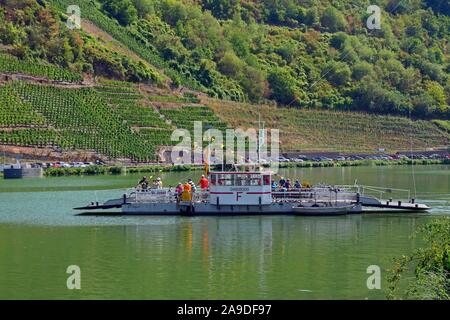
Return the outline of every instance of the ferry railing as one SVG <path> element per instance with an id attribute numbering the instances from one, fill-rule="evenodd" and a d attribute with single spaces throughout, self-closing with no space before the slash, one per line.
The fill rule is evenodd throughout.
<path id="1" fill-rule="evenodd" d="M 276 191 L 272 192 L 272 197 L 274 201 L 299 202 L 329 203 L 355 203 L 358 201 L 356 193 L 350 192 L 341 191 L 334 188 L 315 188 L 313 189 L 300 189 L 284 191 Z"/>
<path id="2" fill-rule="evenodd" d="M 209 191 L 205 190 L 199 190 L 197 189 L 196 191 L 192 192 L 192 201 L 195 202 L 209 202 L 210 196 L 210 195 Z"/>
<path id="3" fill-rule="evenodd" d="M 134 189 L 134 191 L 130 194 L 134 196 L 135 202 L 158 203 L 165 203 L 172 202 L 176 201 L 175 193 L 173 189 L 167 188 L 161 189 L 141 189 L 143 190 Z"/>
<path id="4" fill-rule="evenodd" d="M 176 192 L 174 188 L 165 188 L 161 189 L 146 189 L 142 190 L 136 189 L 128 189 L 128 196 L 133 197 L 135 202 L 158 203 L 168 203 L 180 201 L 180 195 Z M 198 190 L 191 192 L 192 202 L 205 202 L 209 201 L 209 191 L 196 189 Z"/>
<path id="5" fill-rule="evenodd" d="M 369 196 L 373 197 L 377 200 L 382 201 L 385 195 L 388 194 L 398 193 L 403 194 L 407 194 L 407 199 L 411 199 L 411 191 L 408 189 L 404 189 L 385 187 L 370 186 L 362 185 L 340 185 L 335 187 L 348 190 L 353 190 L 358 193 L 362 196 Z"/>
<path id="6" fill-rule="evenodd" d="M 96 201 L 92 201 L 91 204 L 98 204 L 96 205 L 102 204 L 106 202 L 117 195 L 119 191 L 123 194 L 128 194 L 128 190 L 120 188 L 118 189 L 96 190 L 94 190 L 94 200 Z"/>

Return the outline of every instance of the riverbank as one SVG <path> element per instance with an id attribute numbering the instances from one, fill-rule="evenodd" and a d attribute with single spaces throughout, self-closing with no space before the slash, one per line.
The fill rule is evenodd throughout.
<path id="1" fill-rule="evenodd" d="M 91 175 L 117 175 L 131 173 L 152 173 L 175 172 L 202 170 L 205 168 L 201 165 L 152 165 L 131 167 L 123 166 L 109 166 L 94 165 L 83 168 L 79 167 L 75 168 L 48 168 L 44 170 L 44 175 L 53 177 L 62 176 Z M 430 159 L 419 159 L 413 160 L 410 159 L 406 160 L 366 160 L 344 161 L 323 161 L 315 162 L 311 161 L 299 162 L 280 163 L 279 168 L 303 168 L 326 167 L 339 167 L 362 166 L 379 166 L 402 165 L 427 165 L 450 164 L 450 159 L 438 159 L 434 160 Z M 268 167 L 268 165 L 263 166 Z"/>
<path id="2" fill-rule="evenodd" d="M 60 176 L 83 175 L 115 175 L 131 173 L 147 173 L 170 172 L 175 172 L 192 171 L 199 170 L 203 168 L 203 166 L 185 165 L 156 165 L 138 166 L 134 167 L 117 165 L 115 166 L 92 165 L 82 168 L 83 167 L 59 168 L 48 168 L 44 170 L 44 176 L 53 176 L 51 177 Z"/>

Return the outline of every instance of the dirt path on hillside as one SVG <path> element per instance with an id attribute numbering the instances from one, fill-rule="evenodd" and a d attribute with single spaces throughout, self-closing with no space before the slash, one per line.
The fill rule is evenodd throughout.
<path id="1" fill-rule="evenodd" d="M 10 145 L 4 145 L 0 144 L 0 154 L 5 154 L 5 156 L 13 157 L 20 156 L 20 157 L 32 160 L 55 161 L 65 161 L 69 162 L 73 161 L 92 162 L 97 159 L 96 154 L 93 152 L 82 150 L 68 151 L 60 152 L 48 147 L 30 147 Z"/>
<path id="2" fill-rule="evenodd" d="M 104 31 L 92 22 L 90 20 L 82 19 L 82 23 L 81 21 L 83 31 L 93 36 L 99 40 L 105 45 L 109 48 L 124 55 L 128 56 L 134 59 L 142 62 L 148 64 L 148 62 L 143 59 L 135 53 L 121 44 L 120 42 L 111 36 L 111 35 Z"/>
<path id="3" fill-rule="evenodd" d="M 25 81 L 37 84 L 51 85 L 52 86 L 62 88 L 82 88 L 91 87 L 95 86 L 95 82 L 94 84 L 88 76 L 82 83 L 78 83 L 64 82 L 52 80 L 42 77 L 38 77 L 26 74 L 18 73 L 0 73 L 0 83 L 7 83 L 13 81 Z"/>

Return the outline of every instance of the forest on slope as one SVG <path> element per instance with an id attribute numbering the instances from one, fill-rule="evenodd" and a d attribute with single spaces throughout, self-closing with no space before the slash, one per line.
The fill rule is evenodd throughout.
<path id="1" fill-rule="evenodd" d="M 74 1 L 62 0 L 0 0 L 0 42 L 11 47 L 11 53 L 22 58 L 40 58 L 76 71 L 101 74 L 122 80 L 164 83 L 168 76 L 172 86 L 184 86 L 199 90 L 217 98 L 258 103 L 275 100 L 279 105 L 316 108 L 354 110 L 385 114 L 410 115 L 420 118 L 450 119 L 450 64 L 448 52 L 450 25 L 450 6 L 448 0 L 379 0 L 375 1 L 355 0 L 324 1 L 298 0 L 78 0 L 81 16 L 97 24 L 136 53 L 143 61 L 138 62 L 102 46 L 81 31 L 69 30 L 61 25 L 56 30 L 54 20 L 66 20 L 66 8 Z M 377 4 L 381 9 L 381 28 L 369 30 L 366 25 L 368 17 L 367 6 Z M 38 15 L 27 16 L 32 10 L 26 8 L 39 6 Z"/>

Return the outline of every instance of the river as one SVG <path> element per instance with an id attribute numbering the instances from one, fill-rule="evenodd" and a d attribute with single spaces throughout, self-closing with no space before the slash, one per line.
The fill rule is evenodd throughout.
<path id="1" fill-rule="evenodd" d="M 384 299 L 386 295 L 386 271 L 392 264 L 392 258 L 412 252 L 421 242 L 411 237 L 417 227 L 437 216 L 450 214 L 450 165 L 430 165 L 413 167 L 403 166 L 286 169 L 280 172 L 284 177 L 299 177 L 312 183 L 352 184 L 357 180 L 360 184 L 413 190 L 418 200 L 432 207 L 430 214 L 370 214 L 335 217 L 301 217 L 289 216 L 199 217 L 77 216 L 72 208 L 97 200 L 119 197 L 125 188 L 132 187 L 140 179 L 139 175 L 66 177 L 19 180 L 0 180 L 0 299 L 289 299 Z M 69 265 L 78 265 L 81 271 L 81 290 L 69 290 L 65 284 L 69 275 L 65 272 Z M 367 269 L 371 264 L 381 267 L 382 284 L 380 290 L 367 289 Z M 202 172 L 162 173 L 163 182 L 167 185 L 186 180 L 190 175 L 197 179 Z"/>

